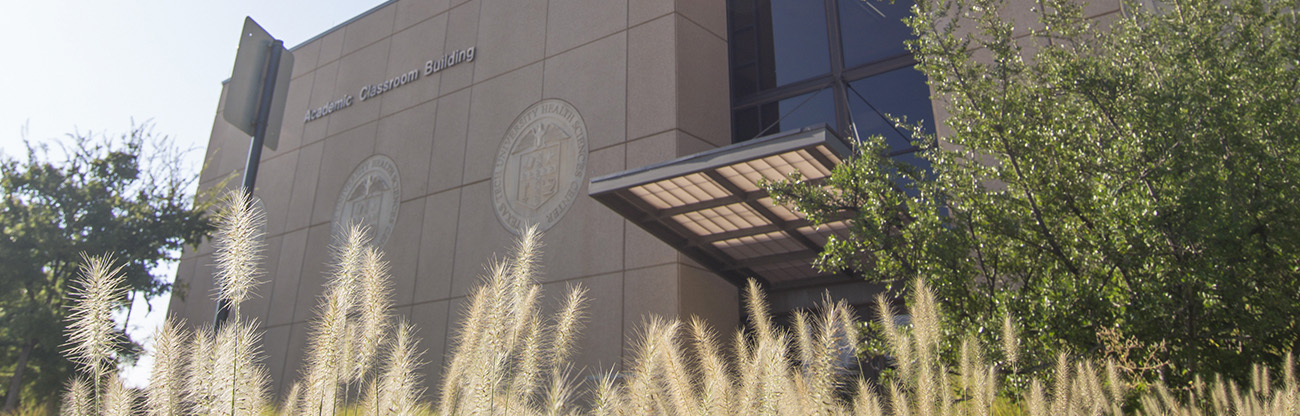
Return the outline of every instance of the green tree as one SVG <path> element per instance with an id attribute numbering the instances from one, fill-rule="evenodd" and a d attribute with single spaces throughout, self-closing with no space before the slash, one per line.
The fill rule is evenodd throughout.
<path id="1" fill-rule="evenodd" d="M 1193 372 L 1219 372 L 1241 377 L 1253 362 L 1273 362 L 1300 346 L 1300 31 L 1297 0 L 1176 0 L 1135 8 L 1104 23 L 1084 18 L 1082 5 L 1066 0 L 1042 0 L 1045 18 L 1019 39 L 999 0 L 919 0 L 910 24 L 919 38 L 909 44 L 948 115 L 942 137 L 920 137 L 928 167 L 907 166 L 881 156 L 885 149 L 877 137 L 861 140 L 858 157 L 838 167 L 826 188 L 789 181 L 766 184 L 771 194 L 822 222 L 847 212 L 852 215 L 852 236 L 829 241 L 817 264 L 824 269 L 851 269 L 872 280 L 886 281 L 920 275 L 936 289 L 954 328 L 969 328 L 991 338 L 1006 315 L 1014 316 L 1025 330 L 1027 347 L 1039 352 L 1101 353 L 1098 331 L 1120 331 L 1150 346 L 1165 343 L 1159 359 L 1171 363 L 1168 374 L 1183 380 Z"/>
<path id="2" fill-rule="evenodd" d="M 196 244 L 214 228 L 204 214 L 211 198 L 192 198 L 194 176 L 182 174 L 180 155 L 168 138 L 153 134 L 147 124 L 117 138 L 101 135 L 70 135 L 56 154 L 48 145 L 28 147 L 26 160 L 0 160 L 0 188 L 4 193 L 0 203 L 0 331 L 0 373 L 8 375 L 5 411 L 14 409 L 20 398 L 44 401 L 52 398 L 74 371 L 73 364 L 61 355 L 66 339 L 62 329 L 69 314 L 67 302 L 70 284 L 79 273 L 84 254 L 110 256 L 123 265 L 121 272 L 127 288 L 120 300 L 125 306 L 129 297 L 162 295 L 172 288 L 166 275 L 158 272 L 158 264 L 176 259 L 183 245 Z M 139 348 L 122 333 L 124 341 L 119 348 L 119 357 L 131 359 Z"/>

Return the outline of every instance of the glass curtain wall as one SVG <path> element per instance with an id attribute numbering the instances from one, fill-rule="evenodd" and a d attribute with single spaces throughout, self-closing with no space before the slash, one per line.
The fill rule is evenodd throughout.
<path id="1" fill-rule="evenodd" d="M 728 0 L 733 130 L 733 143 L 825 122 L 845 137 L 883 136 L 890 145 L 892 155 L 917 162 L 910 154 L 916 150 L 909 132 L 895 127 L 888 117 L 904 118 L 910 124 L 924 121 L 923 130 L 932 133 L 933 119 L 926 77 L 914 68 L 916 62 L 903 43 L 914 36 L 902 20 L 910 15 L 912 0 L 879 1 L 875 0 Z"/>

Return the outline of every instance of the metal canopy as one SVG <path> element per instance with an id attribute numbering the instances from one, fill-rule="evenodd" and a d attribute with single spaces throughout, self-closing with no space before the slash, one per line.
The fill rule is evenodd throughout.
<path id="1" fill-rule="evenodd" d="M 761 179 L 780 180 L 796 170 L 810 183 L 819 183 L 829 176 L 833 167 L 851 154 L 849 147 L 824 124 L 764 137 L 633 170 L 594 178 L 588 188 L 591 196 L 673 247 L 737 285 L 752 276 L 768 287 L 792 287 L 826 280 L 827 274 L 816 271 L 811 265 L 830 235 L 846 236 L 847 222 L 841 221 L 814 227 L 801 215 L 775 203 L 757 184 Z"/>

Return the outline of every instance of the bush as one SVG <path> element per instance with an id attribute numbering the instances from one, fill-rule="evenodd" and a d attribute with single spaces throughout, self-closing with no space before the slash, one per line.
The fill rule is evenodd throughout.
<path id="1" fill-rule="evenodd" d="M 1025 321 L 1024 348 L 1046 358 L 1063 351 L 1103 351 L 1099 332 L 1117 330 L 1151 348 L 1164 343 L 1155 358 L 1170 365 L 1169 380 L 1187 386 L 1194 374 L 1223 373 L 1245 378 L 1253 362 L 1279 365 L 1285 353 L 1300 345 L 1300 152 L 1300 22 L 1296 0 L 1168 0 L 1126 4 L 1124 12 L 1091 20 L 1078 0 L 1046 0 L 1008 5 L 1002 0 L 918 0 L 910 23 L 919 37 L 910 46 L 946 114 L 944 136 L 920 138 L 922 168 L 885 157 L 890 150 L 880 138 L 861 138 L 860 156 L 837 167 L 827 183 L 805 184 L 789 181 L 768 186 L 778 201 L 791 204 L 817 223 L 851 215 L 850 236 L 829 241 L 818 264 L 827 270 L 848 271 L 877 282 L 926 278 L 947 307 L 951 327 L 991 334 L 1009 314 Z M 1042 20 L 1019 28 L 1008 18 L 1026 3 L 1037 5 Z"/>

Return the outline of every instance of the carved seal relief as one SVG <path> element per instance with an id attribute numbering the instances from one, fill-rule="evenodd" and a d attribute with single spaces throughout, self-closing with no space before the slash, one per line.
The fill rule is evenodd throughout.
<path id="1" fill-rule="evenodd" d="M 372 244 L 377 247 L 383 245 L 391 234 L 397 219 L 400 200 L 400 178 L 396 164 L 393 160 L 383 155 L 374 155 L 364 161 L 355 168 L 343 188 L 336 203 L 332 225 L 333 236 L 341 236 L 351 224 L 361 224 L 369 230 Z"/>
<path id="2" fill-rule="evenodd" d="M 561 219 L 575 200 L 585 180 L 588 151 L 587 129 L 579 113 L 571 104 L 559 99 L 546 99 L 531 106 L 518 116 L 509 128 L 497 154 L 492 179 L 493 204 L 499 220 L 512 233 L 519 234 L 530 225 L 537 225 L 540 230 L 549 229 Z"/>

